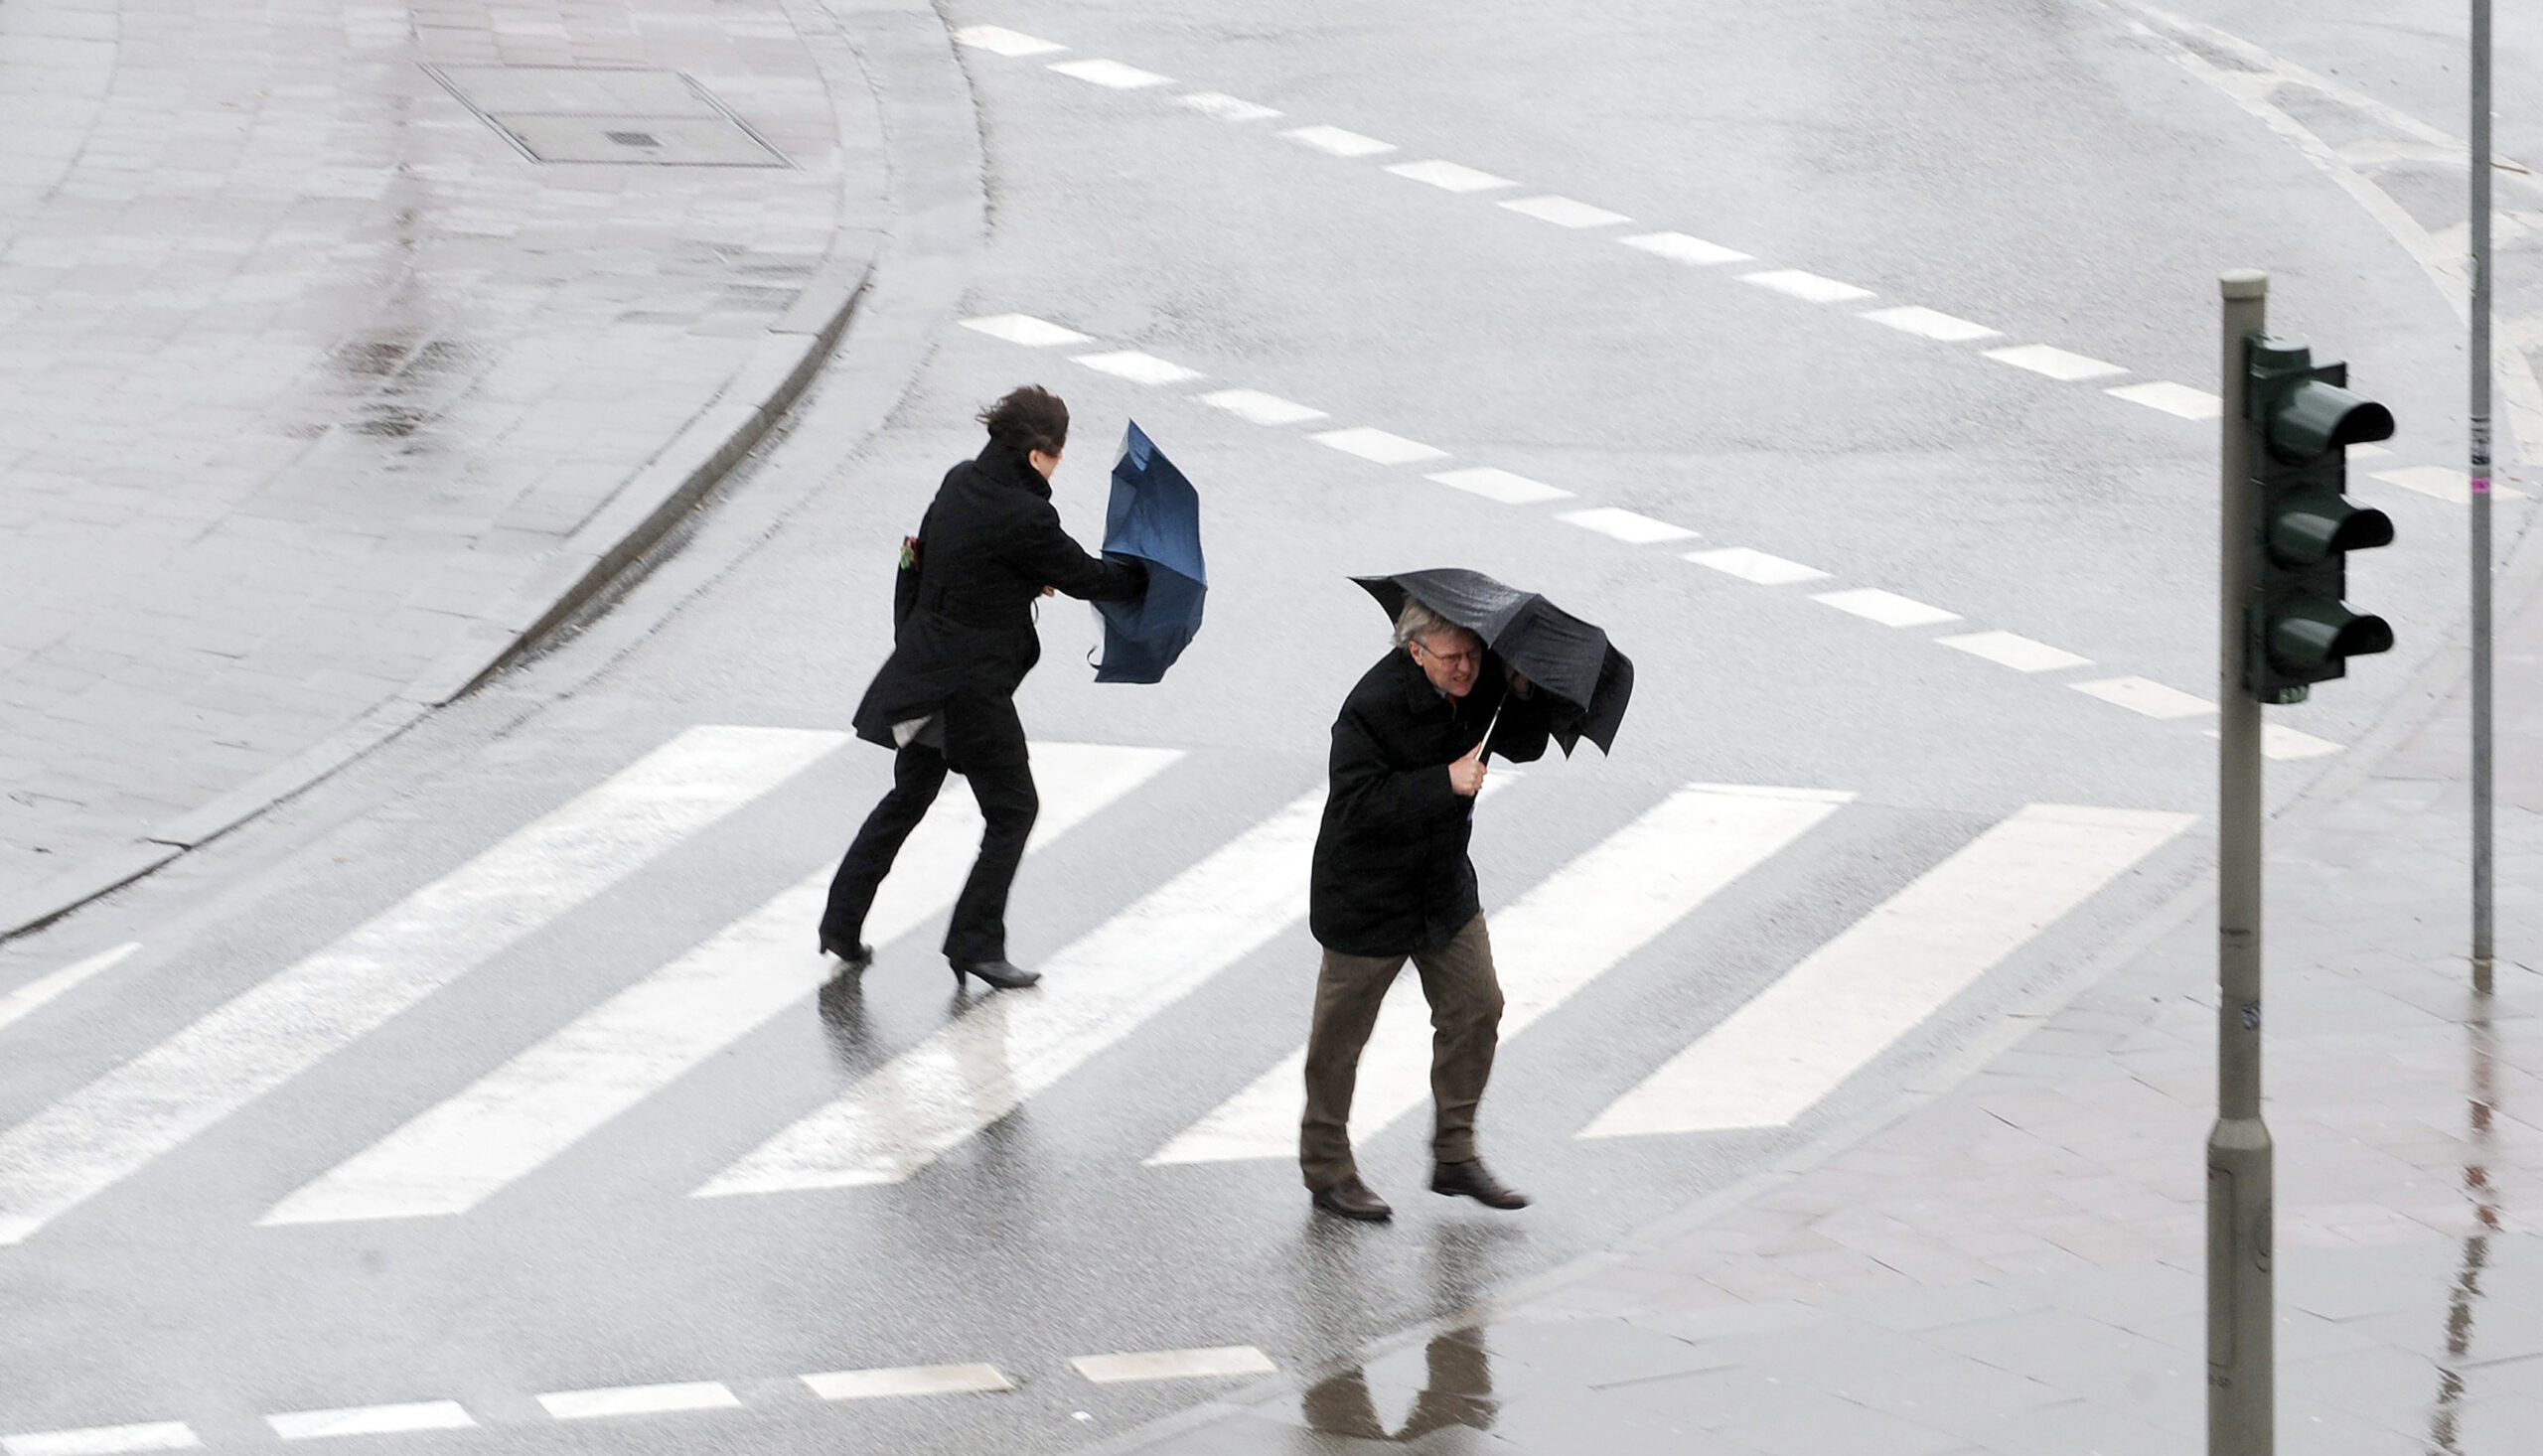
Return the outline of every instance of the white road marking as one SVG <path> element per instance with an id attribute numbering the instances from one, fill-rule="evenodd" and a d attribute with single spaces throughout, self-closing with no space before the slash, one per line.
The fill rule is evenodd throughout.
<path id="1" fill-rule="evenodd" d="M 1870 290 L 1797 269 L 1780 269 L 1740 275 L 1740 280 L 1814 303 L 1832 303 L 1852 301 L 1874 296 Z"/>
<path id="2" fill-rule="evenodd" d="M 1414 464 L 1449 458 L 1448 452 L 1378 429 L 1367 427 L 1353 427 L 1315 434 L 1308 438 L 1328 447 L 1384 465 Z"/>
<path id="3" fill-rule="evenodd" d="M 1325 795 L 1320 789 L 1301 798 L 1050 958 L 1043 968 L 1045 990 L 992 994 L 833 1101 L 785 1129 L 696 1192 L 701 1197 L 898 1183 L 992 1124 L 1305 916 L 1308 866 Z"/>
<path id="4" fill-rule="evenodd" d="M 972 25 L 954 30 L 951 38 L 958 44 L 988 51 L 1001 56 L 1018 58 L 1062 52 L 1069 47 L 994 25 Z"/>
<path id="5" fill-rule="evenodd" d="M 2346 447 L 2349 460 L 2389 457 L 2393 454 L 2392 450 L 2383 445 L 2371 443 L 2360 443 Z"/>
<path id="6" fill-rule="evenodd" d="M 1687 553 L 1684 559 L 1759 585 L 1786 585 L 1828 578 L 1830 573 L 1749 547 L 1726 547 Z"/>
<path id="7" fill-rule="evenodd" d="M 465 1408 L 453 1400 L 434 1401 L 270 1414 L 265 1419 L 280 1438 L 290 1440 L 427 1430 L 473 1428 L 477 1423 Z"/>
<path id="8" fill-rule="evenodd" d="M 1475 467 L 1434 473 L 1426 477 L 1431 481 L 1508 505 L 1527 505 L 1571 498 L 1572 493 L 1506 471 L 1489 467 Z"/>
<path id="9" fill-rule="evenodd" d="M 1327 417 L 1326 412 L 1273 395 L 1253 389 L 1236 388 L 1196 396 L 1201 402 L 1226 410 L 1254 423 L 1270 426 L 1287 425 Z"/>
<path id="10" fill-rule="evenodd" d="M 2221 415 L 2221 399 L 2217 395 L 2169 380 L 2160 380 L 2107 388 L 2104 393 L 2189 420 L 2215 419 Z"/>
<path id="11" fill-rule="evenodd" d="M 1505 1002 L 1500 1033 L 1505 1043 L 1694 911 L 1713 895 L 1781 851 L 1852 799 L 1849 793 L 1742 786 L 1691 785 L 1560 870 L 1487 923 Z M 1303 1101 L 1303 1045 L 1181 1133 L 1146 1161 L 1154 1165 L 1295 1157 Z M 1352 1121 L 1352 1138 L 1364 1143 L 1428 1095 L 1429 1031 L 1415 969 L 1408 966 L 1393 989 L 1360 1062 Z"/>
<path id="12" fill-rule="evenodd" d="M 1139 351 L 1114 351 L 1072 357 L 1073 361 L 1088 367 L 1143 384 L 1160 385 L 1175 384 L 1205 377 L 1201 372 Z"/>
<path id="13" fill-rule="evenodd" d="M 2007 631 L 1988 631 L 1935 639 L 1939 644 L 2023 672 L 2054 670 L 2090 664 L 2088 658 Z"/>
<path id="14" fill-rule="evenodd" d="M 1053 63 L 1047 68 L 1056 73 L 1112 89 L 1130 90 L 1171 83 L 1170 77 L 1107 59 L 1091 58 L 1077 61 Z"/>
<path id="15" fill-rule="evenodd" d="M 1224 1378 L 1277 1373 L 1277 1366 L 1254 1346 L 1240 1346 L 1071 1357 L 1070 1363 L 1085 1379 L 1094 1383 L 1113 1383 L 1177 1379 Z"/>
<path id="16" fill-rule="evenodd" d="M 1444 160 L 1429 160 L 1420 162 L 1397 164 L 1385 168 L 1387 172 L 1457 194 L 1471 194 L 1515 186 L 1513 180 Z"/>
<path id="17" fill-rule="evenodd" d="M 1092 337 L 1034 317 L 1020 314 L 1004 314 L 961 320 L 963 326 L 1008 342 L 1035 348 L 1092 343 Z"/>
<path id="18" fill-rule="evenodd" d="M 1960 620 L 1959 615 L 1900 595 L 1873 588 L 1857 588 L 1818 594 L 1812 600 L 1891 628 L 1913 627 Z"/>
<path id="19" fill-rule="evenodd" d="M 1557 519 L 1632 544 L 1645 544 L 1696 538 L 1699 532 L 1618 508 L 1592 508 L 1561 513 Z"/>
<path id="20" fill-rule="evenodd" d="M 1282 114 L 1279 110 L 1213 90 L 1182 94 L 1176 98 L 1179 104 L 1224 121 L 1242 123 L 1274 118 Z"/>
<path id="21" fill-rule="evenodd" d="M 818 991 L 834 967 L 810 946 L 833 870 L 825 867 L 286 1198 L 259 1221 L 264 1226 L 458 1215 L 468 1211 Z M 899 939 L 954 903 L 967 877 L 983 827 L 972 800 L 959 794 L 942 797 L 905 844 L 866 919 L 865 939 L 879 946 Z M 1038 743 L 1031 750 L 1043 803 L 1027 848 L 1030 854 L 1141 786 L 1181 756 L 1173 750 Z"/>
<path id="22" fill-rule="evenodd" d="M 1631 221 L 1629 217 L 1568 198 L 1551 195 L 1503 202 L 1502 208 L 1568 228 L 1580 229 L 1618 224 Z"/>
<path id="23" fill-rule="evenodd" d="M 1015 1385 L 995 1367 L 984 1363 L 865 1370 L 804 1375 L 800 1378 L 813 1393 L 825 1401 L 1011 1390 Z"/>
<path id="24" fill-rule="evenodd" d="M 2300 760 L 2336 754 L 2345 750 L 2343 745 L 2274 723 L 2264 722 L 2262 729 L 2262 751 L 2265 757 L 2275 760 Z M 2202 730 L 2204 736 L 2214 740 L 2222 735 L 2217 729 Z"/>
<path id="25" fill-rule="evenodd" d="M 2468 505 L 2470 498 L 2470 477 L 2465 471 L 2439 466 L 2416 466 L 2372 473 L 2370 478 L 2440 500 L 2460 505 Z M 2494 497 L 2508 499 L 2525 499 L 2527 494 L 2493 477 L 2491 490 Z M 2361 447 L 2349 447 L 2351 455 L 2356 455 Z"/>
<path id="26" fill-rule="evenodd" d="M 707 1409 L 736 1408 L 742 1404 L 721 1382 L 697 1382 L 543 1393 L 535 1397 L 551 1417 L 563 1420 Z"/>
<path id="27" fill-rule="evenodd" d="M 2168 720 L 2198 716 L 2217 712 L 2216 703 L 2140 676 L 2127 676 L 2068 684 L 2076 690 L 2153 718 Z"/>
<path id="28" fill-rule="evenodd" d="M 1341 128 L 1328 125 L 1312 125 L 1281 132 L 1282 136 L 1306 146 L 1338 157 L 1355 158 L 1380 154 L 1397 150 L 1395 145 Z"/>
<path id="29" fill-rule="evenodd" d="M 2188 827 L 2194 814 L 2034 804 L 2008 817 L 1849 928 L 1704 1035 L 1593 1119 L 1580 1135 L 1592 1137 L 1781 1126 L 1799 1116 L 2026 943 Z"/>
<path id="30" fill-rule="evenodd" d="M 1986 351 L 1986 358 L 2064 381 L 2075 381 L 2127 373 L 2128 369 L 2118 365 L 2044 345 L 2026 345 Z"/>
<path id="31" fill-rule="evenodd" d="M 83 958 L 0 996 L 0 1028 L 5 1028 L 121 961 L 140 948 L 140 943 L 134 942 L 120 945 Z"/>
<path id="32" fill-rule="evenodd" d="M 20 1242 L 52 1220 L 310 1068 L 825 755 L 847 738 L 831 731 L 703 726 L 688 731 L 324 947 L 242 993 L 163 1042 L 0 1135 L 0 1245 Z"/>
<path id="33" fill-rule="evenodd" d="M 2300 760 L 2336 754 L 2343 751 L 2343 745 L 2278 724 L 2265 722 L 2262 731 L 2262 750 L 2265 756 L 2274 760 Z"/>
<path id="34" fill-rule="evenodd" d="M 1918 306 L 1903 306 L 1865 312 L 1861 317 L 1896 330 L 1943 342 L 1955 343 L 2000 337 L 2000 331 L 1962 318 Z"/>
<path id="35" fill-rule="evenodd" d="M 0 1436 L 0 1450 L 11 1456 L 109 1456 L 114 1453 L 201 1448 L 201 1441 L 184 1422 L 156 1422 Z"/>
<path id="36" fill-rule="evenodd" d="M 1677 231 L 1663 231 L 1617 238 L 1621 244 L 1689 265 L 1706 266 L 1752 260 L 1750 255 Z"/>

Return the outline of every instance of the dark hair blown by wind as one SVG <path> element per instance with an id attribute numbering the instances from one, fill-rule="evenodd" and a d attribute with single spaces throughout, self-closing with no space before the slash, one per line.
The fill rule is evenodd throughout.
<path id="1" fill-rule="evenodd" d="M 1037 451 L 1057 456 L 1064 448 L 1069 428 L 1069 412 L 1063 400 L 1036 383 L 1015 388 L 976 415 L 994 442 L 1028 452 Z"/>

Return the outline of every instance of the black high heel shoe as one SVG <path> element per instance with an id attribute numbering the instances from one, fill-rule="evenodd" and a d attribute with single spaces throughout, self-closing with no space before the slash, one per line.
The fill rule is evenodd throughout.
<path id="1" fill-rule="evenodd" d="M 871 946 L 860 943 L 843 943 L 823 933 L 820 938 L 821 952 L 837 956 L 844 964 L 839 974 L 860 974 L 872 965 L 875 951 Z"/>
<path id="2" fill-rule="evenodd" d="M 975 976 L 994 989 L 1019 989 L 1033 986 L 1041 978 L 1040 973 L 1019 967 L 1004 959 L 952 963 L 952 969 L 959 989 L 964 986 L 966 974 Z"/>

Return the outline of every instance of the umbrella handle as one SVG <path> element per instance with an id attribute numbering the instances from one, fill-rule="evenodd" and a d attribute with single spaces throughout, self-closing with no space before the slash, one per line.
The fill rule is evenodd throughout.
<path id="1" fill-rule="evenodd" d="M 1487 724 L 1486 730 L 1475 750 L 1478 763 L 1483 762 L 1483 756 L 1488 748 L 1499 718 L 1507 702 L 1506 697 L 1496 708 L 1495 712 Z"/>

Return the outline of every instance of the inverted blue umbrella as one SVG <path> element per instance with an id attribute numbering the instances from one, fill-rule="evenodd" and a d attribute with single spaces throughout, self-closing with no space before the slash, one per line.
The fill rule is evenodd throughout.
<path id="1" fill-rule="evenodd" d="M 1146 566 L 1149 585 L 1138 601 L 1094 603 L 1105 625 L 1105 642 L 1097 681 L 1156 683 L 1193 638 L 1201 625 L 1206 576 L 1199 533 L 1197 494 L 1188 480 L 1132 421 L 1128 423 L 1114 471 L 1103 551 L 1110 560 L 1136 559 Z"/>

